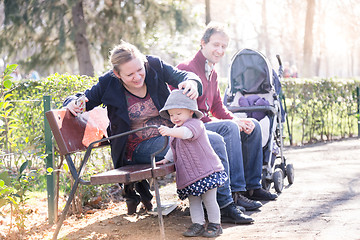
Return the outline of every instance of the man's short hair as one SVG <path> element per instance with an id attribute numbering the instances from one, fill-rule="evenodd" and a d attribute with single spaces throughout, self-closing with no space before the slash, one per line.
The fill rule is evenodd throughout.
<path id="1" fill-rule="evenodd" d="M 207 43 L 210 41 L 210 37 L 214 34 L 217 33 L 221 33 L 228 37 L 229 37 L 229 35 L 226 26 L 223 24 L 215 22 L 210 22 L 207 26 L 207 27 L 201 39 L 203 41 L 206 43 Z"/>

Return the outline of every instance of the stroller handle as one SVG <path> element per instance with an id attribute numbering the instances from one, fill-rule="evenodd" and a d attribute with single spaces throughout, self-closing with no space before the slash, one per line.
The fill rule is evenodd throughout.
<path id="1" fill-rule="evenodd" d="M 278 71 L 280 79 L 283 75 L 283 69 L 281 60 L 280 55 L 277 54 L 276 57 L 278 61 L 279 65 L 279 71 Z"/>
<path id="2" fill-rule="evenodd" d="M 276 57 L 280 66 L 282 66 L 282 64 L 281 60 L 280 55 L 277 54 Z"/>

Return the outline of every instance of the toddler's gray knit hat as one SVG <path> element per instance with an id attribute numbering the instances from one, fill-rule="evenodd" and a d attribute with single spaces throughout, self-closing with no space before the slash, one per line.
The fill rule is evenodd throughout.
<path id="1" fill-rule="evenodd" d="M 170 119 L 170 117 L 167 110 L 176 108 L 180 108 L 188 109 L 194 111 L 195 114 L 198 119 L 199 117 L 199 119 L 203 117 L 203 113 L 198 110 L 197 102 L 195 99 L 191 99 L 185 94 L 183 94 L 183 90 L 173 90 L 166 101 L 164 106 L 159 112 L 160 116 L 167 119 Z"/>

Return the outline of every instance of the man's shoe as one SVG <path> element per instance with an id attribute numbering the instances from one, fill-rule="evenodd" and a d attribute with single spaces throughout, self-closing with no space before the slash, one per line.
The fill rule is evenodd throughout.
<path id="1" fill-rule="evenodd" d="M 204 233 L 203 234 L 204 238 L 205 237 L 211 238 L 219 236 L 221 233 L 222 235 L 222 228 L 220 224 L 210 223 L 209 223 Z"/>
<path id="2" fill-rule="evenodd" d="M 254 220 L 250 217 L 241 212 L 234 203 L 231 203 L 231 204 L 221 209 L 221 221 L 225 223 L 244 224 L 249 224 L 254 222 Z"/>
<path id="3" fill-rule="evenodd" d="M 204 233 L 205 229 L 203 225 L 196 223 L 193 224 L 188 228 L 186 232 L 183 233 L 183 236 L 189 237 L 193 237 L 200 236 Z"/>
<path id="4" fill-rule="evenodd" d="M 240 192 L 234 192 L 233 194 L 233 198 L 236 205 L 244 207 L 247 211 L 252 211 L 257 209 L 261 207 L 262 205 L 262 203 L 258 201 L 251 200 L 242 195 Z"/>
<path id="5" fill-rule="evenodd" d="M 239 205 L 235 204 L 236 206 L 241 212 L 245 212 L 246 210 L 244 207 Z"/>
<path id="6" fill-rule="evenodd" d="M 260 188 L 258 189 L 249 190 L 243 195 L 246 197 L 253 200 L 263 200 L 267 201 L 274 200 L 278 197 L 278 195 L 274 193 L 270 193 L 270 192 L 263 189 L 264 188 Z"/>

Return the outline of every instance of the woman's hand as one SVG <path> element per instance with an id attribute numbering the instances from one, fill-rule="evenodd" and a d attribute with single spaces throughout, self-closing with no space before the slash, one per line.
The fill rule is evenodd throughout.
<path id="1" fill-rule="evenodd" d="M 79 106 L 76 104 L 76 100 L 72 100 L 74 101 L 69 102 L 64 108 L 69 110 L 74 116 L 76 116 L 80 113 L 82 112 L 81 109 L 82 107 L 83 109 L 83 106 Z M 89 101 L 88 98 L 85 97 L 85 102 L 88 102 Z"/>
<path id="2" fill-rule="evenodd" d="M 198 95 L 199 97 L 197 82 L 194 80 L 187 80 L 183 82 L 182 82 L 178 85 L 178 89 L 183 89 L 183 94 L 186 94 L 189 98 L 193 99 L 197 99 Z"/>

